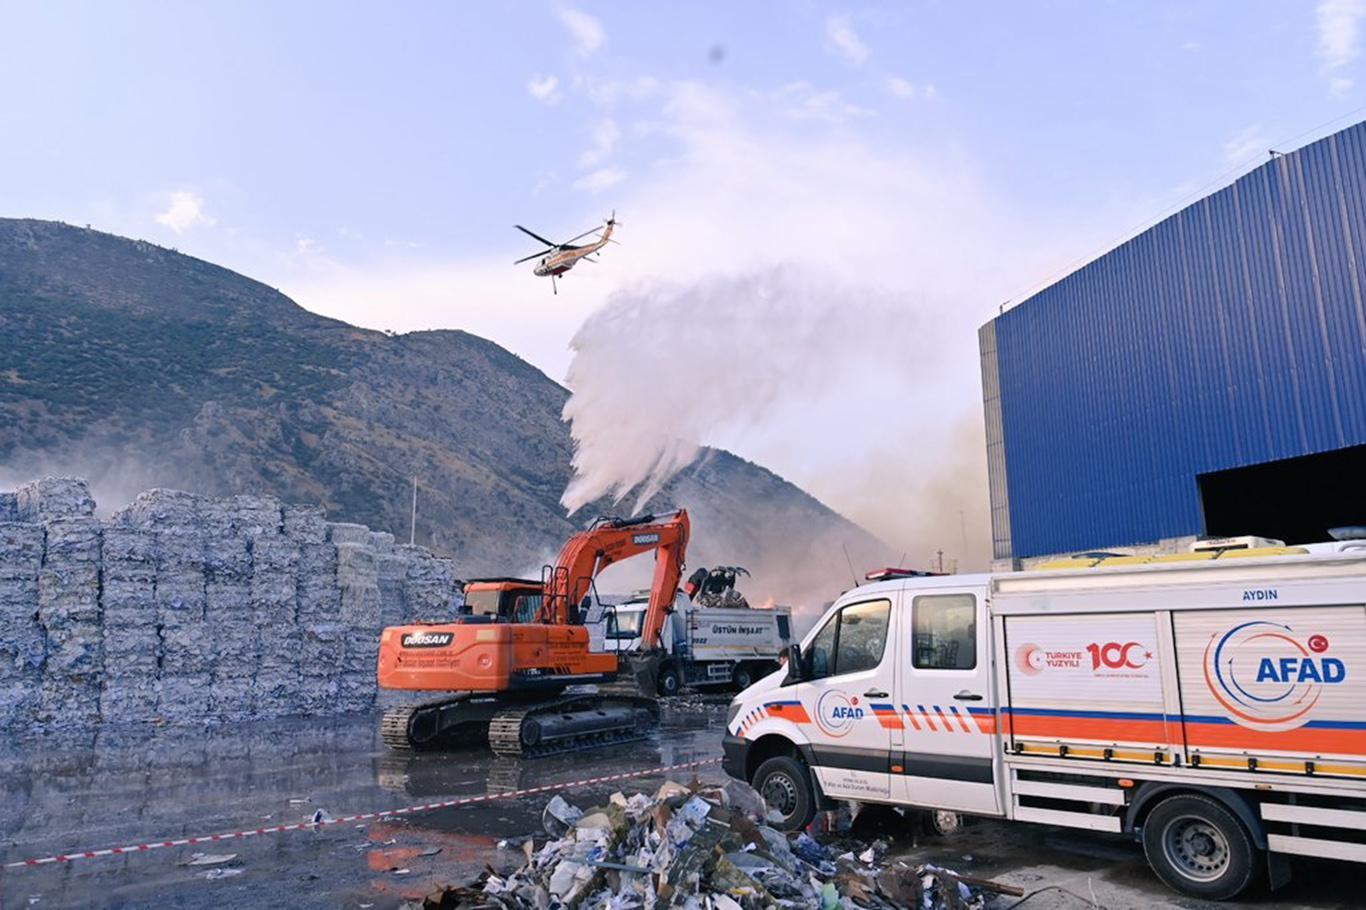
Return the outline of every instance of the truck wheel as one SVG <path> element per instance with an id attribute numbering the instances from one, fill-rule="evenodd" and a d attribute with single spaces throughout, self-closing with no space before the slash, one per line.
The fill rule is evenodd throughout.
<path id="1" fill-rule="evenodd" d="M 756 771 L 751 783 L 754 788 L 764 799 L 769 808 L 782 816 L 776 827 L 786 831 L 800 830 L 808 825 L 815 816 L 815 805 L 808 771 L 802 763 L 789 756 L 775 756 L 762 763 Z"/>
<path id="2" fill-rule="evenodd" d="M 736 666 L 733 672 L 733 685 L 737 690 L 742 691 L 750 687 L 754 681 L 754 671 L 752 666 L 747 664 L 741 663 Z"/>
<path id="3" fill-rule="evenodd" d="M 677 668 L 672 665 L 665 665 L 659 669 L 657 680 L 657 688 L 660 696 L 673 696 L 678 694 L 681 688 L 681 679 Z"/>
<path id="4" fill-rule="evenodd" d="M 1168 798 L 1160 802 L 1149 814 L 1143 827 L 1143 846 L 1149 865 L 1168 886 L 1181 893 L 1209 900 L 1226 900 L 1242 892 L 1252 881 L 1256 873 L 1258 851 L 1248 831 L 1233 813 L 1216 801 L 1200 795 L 1188 794 Z"/>

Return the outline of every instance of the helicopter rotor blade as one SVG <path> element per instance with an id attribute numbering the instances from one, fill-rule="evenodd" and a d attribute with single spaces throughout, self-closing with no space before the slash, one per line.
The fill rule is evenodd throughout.
<path id="1" fill-rule="evenodd" d="M 600 226 L 588 230 L 566 241 L 563 245 L 568 245 L 590 234 L 600 231 L 602 228 Z"/>
<path id="2" fill-rule="evenodd" d="M 514 225 L 514 227 L 523 232 L 536 239 L 547 246 L 553 248 L 559 245 L 540 236 L 520 225 Z"/>
<path id="3" fill-rule="evenodd" d="M 519 264 L 542 256 L 553 251 L 553 247 L 515 261 L 513 264 Z"/>

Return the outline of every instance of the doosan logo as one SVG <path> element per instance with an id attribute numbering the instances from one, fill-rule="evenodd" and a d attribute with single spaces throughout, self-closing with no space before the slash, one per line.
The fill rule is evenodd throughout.
<path id="1" fill-rule="evenodd" d="M 453 638 L 453 634 L 448 632 L 411 632 L 404 635 L 401 641 L 402 646 L 406 648 L 418 648 L 441 647 L 449 645 Z"/>

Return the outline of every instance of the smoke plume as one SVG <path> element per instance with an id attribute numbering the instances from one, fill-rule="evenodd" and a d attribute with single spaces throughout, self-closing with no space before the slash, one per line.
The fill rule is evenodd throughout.
<path id="1" fill-rule="evenodd" d="M 917 342 L 894 357 L 875 357 L 869 344 L 880 337 L 923 338 L 927 335 L 913 310 L 892 296 L 838 282 L 824 274 L 788 267 L 735 276 L 709 277 L 687 286 L 649 285 L 617 293 L 583 324 L 570 344 L 575 354 L 567 378 L 572 394 L 563 411 L 575 441 L 574 476 L 561 499 L 570 513 L 605 496 L 619 502 L 634 492 L 637 506 L 696 458 L 702 444 L 733 442 L 797 401 L 826 398 L 836 385 L 910 379 L 924 369 Z"/>

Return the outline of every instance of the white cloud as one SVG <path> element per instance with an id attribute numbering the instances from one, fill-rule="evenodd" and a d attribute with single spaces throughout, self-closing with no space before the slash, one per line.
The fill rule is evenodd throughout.
<path id="1" fill-rule="evenodd" d="M 612 106 L 624 99 L 636 102 L 644 101 L 656 96 L 664 86 L 658 79 L 648 76 L 640 76 L 629 80 L 601 80 L 590 77 L 576 77 L 575 84 L 592 103 L 601 106 Z"/>
<path id="2" fill-rule="evenodd" d="M 933 101 L 939 96 L 935 85 L 928 83 L 918 86 L 902 78 L 893 76 L 888 78 L 886 82 L 886 90 L 895 97 L 906 99 L 914 99 L 918 98 L 928 101 Z"/>
<path id="3" fill-rule="evenodd" d="M 561 11 L 559 17 L 572 36 L 575 46 L 575 52 L 582 57 L 588 57 L 606 42 L 606 32 L 598 20 L 586 13 L 571 7 Z"/>
<path id="4" fill-rule="evenodd" d="M 621 135 L 620 131 L 613 119 L 606 118 L 597 122 L 592 129 L 593 146 L 582 153 L 579 158 L 579 164 L 583 167 L 593 167 L 606 159 L 615 146 Z"/>
<path id="5" fill-rule="evenodd" d="M 323 252 L 326 249 L 313 238 L 301 235 L 296 238 L 295 248 L 293 252 L 293 256 L 300 256 L 318 254 Z"/>
<path id="6" fill-rule="evenodd" d="M 599 169 L 577 180 L 572 184 L 573 188 L 593 192 L 597 192 L 614 186 L 622 182 L 627 176 L 626 172 L 617 168 L 608 167 Z"/>
<path id="7" fill-rule="evenodd" d="M 1223 144 L 1223 149 L 1226 161 L 1231 165 L 1240 165 L 1255 157 L 1267 155 L 1270 143 L 1261 124 L 1255 124 L 1245 128 Z"/>
<path id="8" fill-rule="evenodd" d="M 527 82 L 527 90 L 535 99 L 547 103 L 554 103 L 559 97 L 557 90 L 559 82 L 556 76 L 552 75 L 542 77 L 538 74 Z"/>
<path id="9" fill-rule="evenodd" d="M 899 77 L 890 77 L 887 81 L 887 88 L 890 93 L 897 97 L 910 99 L 916 97 L 917 93 L 917 87 L 912 83 Z"/>
<path id="10" fill-rule="evenodd" d="M 1366 0 L 1321 0 L 1316 9 L 1316 16 L 1318 35 L 1318 55 L 1321 60 L 1333 94 L 1342 95 L 1352 86 L 1352 80 L 1336 72 L 1349 64 L 1360 55 L 1361 23 L 1366 17 Z"/>
<path id="11" fill-rule="evenodd" d="M 179 234 L 196 227 L 211 227 L 216 224 L 216 219 L 204 211 L 204 199 L 191 191 L 183 190 L 170 193 L 168 208 L 155 216 L 155 221 L 169 228 Z"/>
<path id="12" fill-rule="evenodd" d="M 870 51 L 850 25 L 847 17 L 838 16 L 830 18 L 827 22 L 826 32 L 830 48 L 856 64 L 861 64 L 870 56 Z"/>

